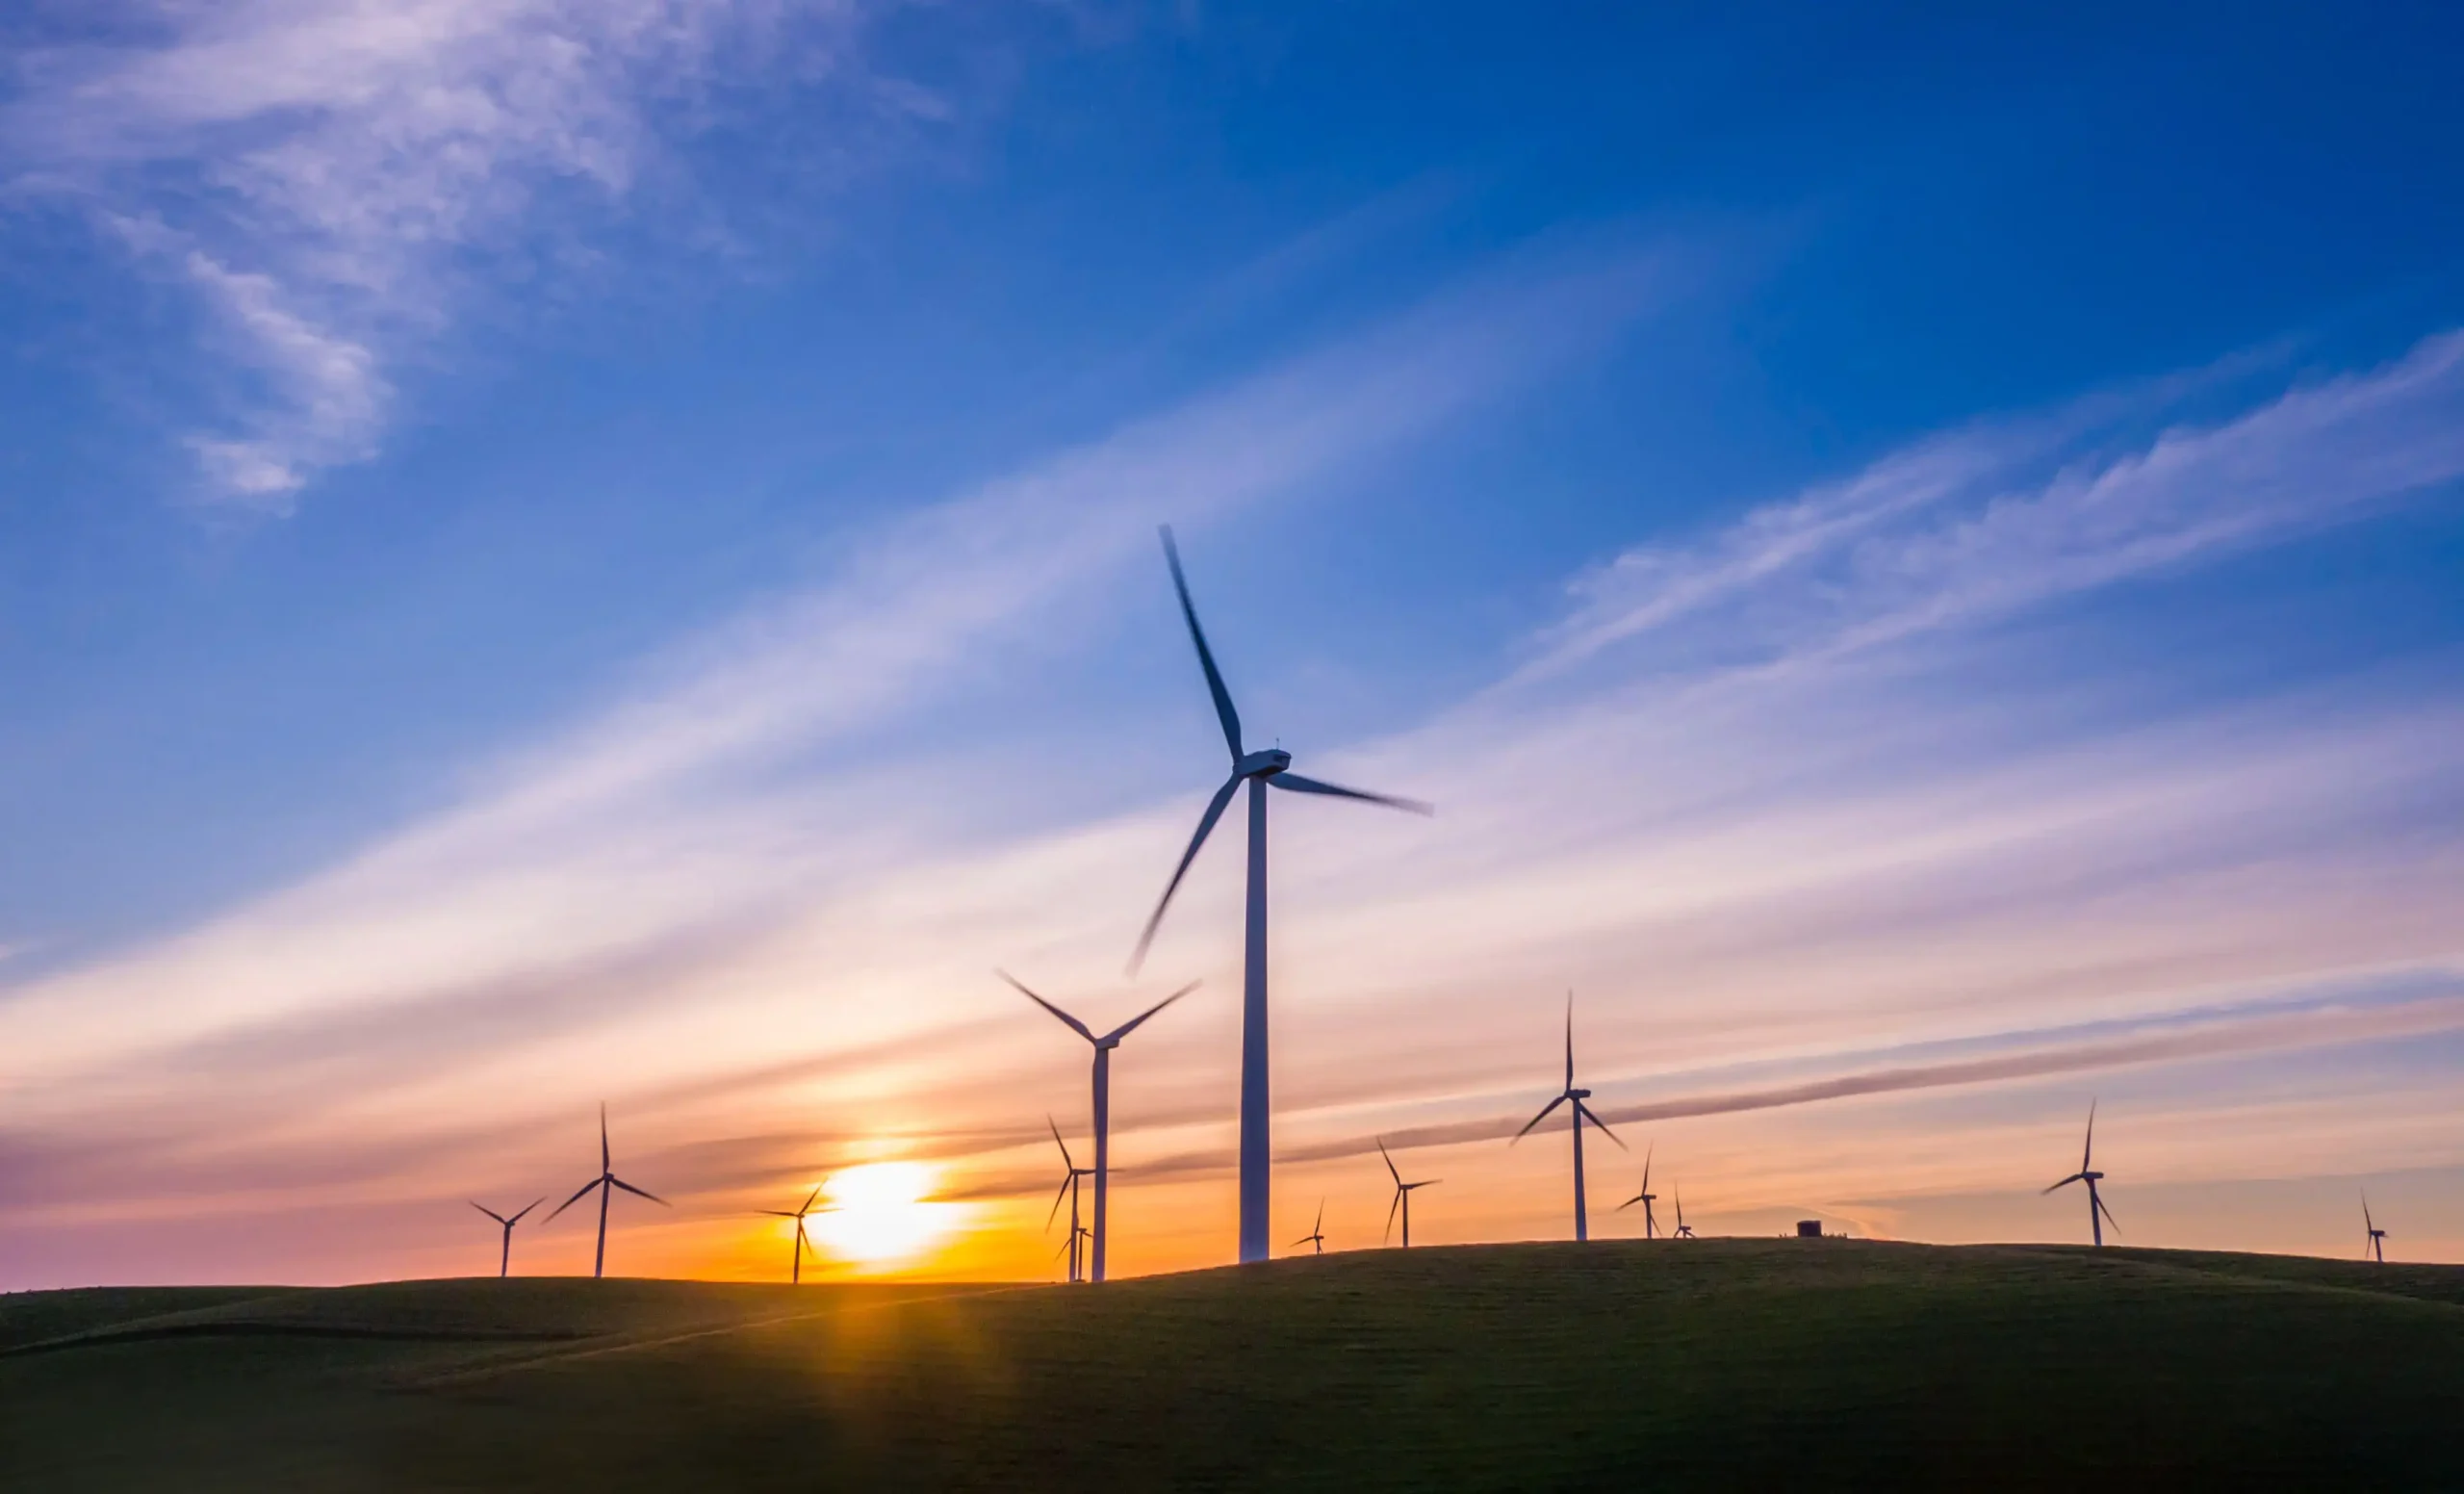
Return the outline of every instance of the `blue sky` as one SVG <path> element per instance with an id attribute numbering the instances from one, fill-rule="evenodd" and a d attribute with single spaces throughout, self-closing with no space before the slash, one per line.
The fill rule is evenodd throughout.
<path id="1" fill-rule="evenodd" d="M 714 1180 L 662 1259 L 720 1260 L 734 1201 L 833 1150 L 937 1157 L 994 1241 L 1045 1099 L 954 1104 L 948 1089 L 1069 1095 L 1069 1062 L 981 980 L 992 963 L 1118 994 L 1117 961 L 1208 786 L 1207 717 L 1151 537 L 1170 520 L 1251 729 L 1342 773 L 1441 801 L 1431 828 L 1288 814 L 1276 953 L 1295 1148 L 1355 1157 L 1371 1126 L 1464 1141 L 1520 1103 L 1498 1046 L 1575 983 L 1598 1003 L 1604 1097 L 1623 1108 L 1887 1069 L 1938 1043 L 2029 1056 L 2001 1079 L 1701 1127 L 1706 1209 L 1823 1208 L 1944 1239 L 2059 1228 L 1999 1199 L 1985 1147 L 2072 1126 L 2090 1090 L 2134 1085 L 2187 1242 L 2254 1225 L 2200 1188 L 2417 1175 L 2415 1246 L 2464 1253 L 2464 1153 L 2433 1125 L 2464 1004 L 2452 909 L 2464 885 L 2464 588 L 2461 24 L 2442 7 L 2074 10 L 2023 25 L 1901 11 L 1272 9 L 249 0 L 221 8 L 45 6 L 7 24 L 0 381 L 0 1039 L 33 1057 L 0 1086 L 7 1284 L 177 1272 L 162 1253 L 93 1254 L 125 1207 L 206 1232 L 208 1264 L 325 1277 L 427 1268 L 454 1249 L 460 1169 L 606 1094 Z M 1209 1258 L 1229 1102 L 1228 998 L 1155 1046 L 1189 1105 L 1150 1122 L 1155 1265 Z M 1231 852 L 1215 851 L 1158 965 L 1237 990 Z M 1835 1185 L 1752 1157 L 1820 1135 L 1907 1136 L 1973 1123 L 1977 1152 L 1911 1151 Z M 395 1212 L 264 1265 L 265 1222 L 340 1191 Z M 1438 1235 L 1545 1232 L 1544 1180 L 1501 1175 Z M 2074 1050 L 2096 1022 L 2225 1034 L 2160 1060 Z M 784 1062 L 816 1065 L 755 1115 L 722 1081 Z M 234 1118 L 211 1147 L 164 1142 L 165 1116 L 206 1104 Z"/>

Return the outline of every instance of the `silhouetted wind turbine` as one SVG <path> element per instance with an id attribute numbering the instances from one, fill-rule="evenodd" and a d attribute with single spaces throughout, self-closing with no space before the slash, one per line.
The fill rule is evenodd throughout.
<path id="1" fill-rule="evenodd" d="M 2374 1259 L 2380 1264 L 2384 1264 L 2383 1244 L 2387 1232 L 2375 1226 L 2368 1208 L 2365 1191 L 2361 1197 L 2365 1215 L 2366 1240 L 2366 1258 Z"/>
<path id="2" fill-rule="evenodd" d="M 1094 1196 L 1091 1256 L 1091 1279 L 1099 1283 L 1105 1279 L 1107 1226 L 1109 1076 L 1111 1054 L 1128 1034 L 1168 1006 L 1194 991 L 1199 983 L 1193 982 L 1100 1038 L 1080 1021 L 1002 970 L 1001 977 L 1093 1045 L 1091 1089 L 1094 1147 Z"/>
<path id="3" fill-rule="evenodd" d="M 1695 1238 L 1695 1232 L 1683 1220 L 1681 1189 L 1674 1194 L 1677 1223 L 1672 1238 Z"/>
<path id="4" fill-rule="evenodd" d="M 1586 1119 L 1624 1150 L 1626 1146 L 1584 1103 L 1592 1092 L 1575 1086 L 1571 1020 L 1572 995 L 1569 992 L 1566 1020 L 1565 1072 L 1564 1089 L 1514 1136 L 1510 1146 L 1533 1129 L 1561 1104 L 1571 1104 L 1570 1124 L 1573 1138 L 1575 1205 L 1575 1231 L 1578 1242 L 1587 1241 L 1587 1195 L 1583 1169 L 1582 1125 Z"/>
<path id="5" fill-rule="evenodd" d="M 1301 1244 L 1312 1244 L 1315 1248 L 1313 1253 L 1322 1255 L 1323 1244 L 1322 1225 L 1323 1199 L 1322 1198 L 1312 1231 L 1293 1243 L 1293 1249 Z"/>
<path id="6" fill-rule="evenodd" d="M 609 1195 L 613 1190 L 621 1189 L 665 1207 L 673 1207 L 664 1199 L 614 1176 L 607 1134 L 605 1105 L 602 1104 L 603 1167 L 601 1174 L 578 1190 L 547 1218 L 552 1220 L 595 1189 L 600 1192 L 600 1209 L 593 1278 L 603 1277 Z"/>
<path id="7" fill-rule="evenodd" d="M 1278 747 L 1251 752 L 1245 749 L 1239 717 L 1198 623 L 1168 526 L 1160 531 L 1168 566 L 1232 760 L 1231 773 L 1205 808 L 1195 832 L 1140 938 L 1130 965 L 1133 973 L 1140 967 L 1177 886 L 1241 785 L 1248 785 L 1248 833 L 1240 1140 L 1239 1259 L 1245 1263 L 1269 1258 L 1270 1187 L 1267 925 L 1267 786 L 1357 800 L 1427 814 L 1432 809 L 1420 802 L 1339 786 L 1289 772 L 1292 755 Z"/>
<path id="8" fill-rule="evenodd" d="M 1070 1255 L 1070 1282 L 1075 1283 L 1083 1278 L 1078 1243 L 1081 1232 L 1079 1202 L 1080 1178 L 1091 1174 L 1094 1170 L 1077 1168 L 1058 1130 L 1057 1124 L 1048 1114 L 1048 1125 L 1065 1160 L 1065 1175 L 1047 1217 L 1047 1232 L 1065 1196 L 1072 1208 L 1067 1249 Z"/>
<path id="9" fill-rule="evenodd" d="M 1649 1182 L 1654 1147 L 1647 1146 L 1646 1169 L 1637 1194 L 1618 1206 L 1620 1211 L 1638 1202 L 1646 1208 L 1646 1239 L 1656 1238 L 1656 1219 L 1653 1206 L 1657 1196 L 1649 1190 Z"/>
<path id="10" fill-rule="evenodd" d="M 1376 1145 L 1394 1180 L 1396 1193 L 1381 1241 L 1392 1237 L 1398 1207 L 1401 1212 L 1402 1229 L 1402 1248 L 1408 1249 L 1410 1242 L 1409 1197 L 1414 1190 L 1439 1183 L 1441 1178 L 1407 1183 L 1402 1180 L 1380 1138 Z"/>
<path id="11" fill-rule="evenodd" d="M 509 1249 L 511 1233 L 516 1224 L 542 1201 L 542 1198 L 526 1206 L 510 1218 L 500 1215 L 473 1200 L 472 1206 L 500 1224 L 502 1231 L 500 1276 L 503 1279 L 509 1273 Z"/>
<path id="12" fill-rule="evenodd" d="M 2101 1229 L 2103 1223 L 2112 1222 L 2118 1225 L 2101 1200 L 2096 1185 L 2106 1174 L 2092 1169 L 2092 1130 L 2096 1103 L 2092 1101 L 2088 1122 L 2081 1170 L 2042 1191 L 2045 1196 L 2075 1182 L 2085 1182 L 2091 1205 L 2092 1238 L 2093 1246 L 2102 1248 Z"/>
<path id="13" fill-rule="evenodd" d="M 791 1261 L 791 1284 L 800 1284 L 801 1260 L 808 1246 L 806 1229 L 806 1220 L 813 1212 L 822 1187 L 818 1184 L 804 1204 L 796 1211 L 759 1210 L 760 1215 L 794 1220 L 794 1243 Z"/>

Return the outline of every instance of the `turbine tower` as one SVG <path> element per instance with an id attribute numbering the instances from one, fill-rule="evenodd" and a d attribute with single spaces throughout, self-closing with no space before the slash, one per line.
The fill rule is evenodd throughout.
<path id="1" fill-rule="evenodd" d="M 1051 1003 L 1004 971 L 998 971 L 1002 978 L 1093 1045 L 1091 1091 L 1094 1147 L 1094 1193 L 1091 1242 L 1091 1279 L 1099 1283 L 1105 1279 L 1107 1226 L 1109 1078 L 1112 1052 L 1128 1034 L 1168 1006 L 1194 991 L 1199 983 L 1191 983 L 1100 1038 L 1075 1017 Z"/>
<path id="2" fill-rule="evenodd" d="M 1322 1197 L 1311 1233 L 1293 1242 L 1292 1249 L 1303 1244 L 1311 1244 L 1315 1248 L 1312 1253 L 1322 1255 L 1323 1247 L 1322 1224 L 1323 1202 Z"/>
<path id="3" fill-rule="evenodd" d="M 509 1256 L 510 1237 L 516 1224 L 543 1200 L 542 1197 L 510 1217 L 502 1216 L 473 1200 L 472 1206 L 498 1223 L 502 1230 L 500 1277 L 503 1278 L 509 1275 Z"/>
<path id="4" fill-rule="evenodd" d="M 1065 1196 L 1071 1207 L 1070 1230 L 1066 1247 L 1069 1256 L 1069 1282 L 1076 1283 L 1085 1278 L 1079 1243 L 1082 1233 L 1093 1238 L 1091 1232 L 1082 1229 L 1079 1203 L 1081 1178 L 1095 1171 L 1077 1167 L 1058 1130 L 1057 1124 L 1048 1114 L 1048 1125 L 1065 1160 L 1065 1175 L 1047 1217 L 1047 1232 Z"/>
<path id="5" fill-rule="evenodd" d="M 2383 1244 L 2387 1232 L 2375 1226 L 2368 1209 L 2366 1192 L 2362 1196 L 2362 1204 L 2365 1216 L 2366 1241 L 2366 1258 L 2374 1260 L 2378 1264 L 2384 1264 Z"/>
<path id="6" fill-rule="evenodd" d="M 1562 1104 L 1571 1104 L 1570 1126 L 1573 1135 L 1575 1236 L 1578 1242 L 1587 1241 L 1587 1197 L 1583 1166 L 1582 1126 L 1586 1119 L 1624 1150 L 1626 1145 L 1583 1103 L 1593 1092 L 1575 1087 L 1571 1022 L 1572 992 L 1567 1001 L 1564 1089 L 1517 1133 L 1509 1145 L 1517 1143 Z"/>
<path id="7" fill-rule="evenodd" d="M 800 1272 L 802 1258 L 809 1247 L 807 1235 L 806 1220 L 812 1213 L 818 1211 L 814 1208 L 823 1186 L 817 1185 L 801 1207 L 795 1211 L 763 1210 L 757 1211 L 764 1216 L 794 1220 L 794 1243 L 791 1255 L 791 1284 L 800 1284 Z"/>
<path id="8" fill-rule="evenodd" d="M 1681 1189 L 1674 1194 L 1677 1223 L 1672 1238 L 1695 1239 L 1695 1231 L 1684 1221 L 1681 1202 Z"/>
<path id="9" fill-rule="evenodd" d="M 673 1207 L 665 1199 L 616 1177 L 613 1173 L 607 1132 L 605 1106 L 602 1104 L 602 1141 L 603 1162 L 601 1174 L 578 1190 L 547 1218 L 551 1221 L 595 1189 L 601 1193 L 597 1243 L 594 1266 L 594 1278 L 603 1277 L 603 1271 L 609 1195 L 618 1188 L 666 1207 Z"/>
<path id="10" fill-rule="evenodd" d="M 1142 963 L 1168 906 L 1195 855 L 1240 787 L 1246 783 L 1248 830 L 1240 1138 L 1239 1259 L 1245 1263 L 1269 1258 L 1270 1189 L 1267 920 L 1267 786 L 1360 801 L 1427 814 L 1432 809 L 1421 802 L 1338 786 L 1290 772 L 1291 755 L 1278 747 L 1250 752 L 1245 748 L 1239 717 L 1198 623 L 1168 526 L 1161 530 L 1167 560 L 1231 758 L 1231 773 L 1207 805 L 1195 832 L 1140 938 L 1130 965 L 1133 974 Z"/>
<path id="11" fill-rule="evenodd" d="M 2101 1200 L 2097 1185 L 2105 1174 L 2092 1169 L 2092 1130 L 2096 1103 L 2092 1100 L 2081 1167 L 2079 1171 L 2042 1191 L 2045 1196 L 2075 1182 L 2085 1182 L 2091 1207 L 2092 1242 L 2097 1249 L 2102 1247 L 2102 1224 L 2110 1222 L 2119 1226 Z"/>
<path id="12" fill-rule="evenodd" d="M 1620 1211 L 1639 1201 L 1646 1209 L 1646 1240 L 1656 1238 L 1656 1218 L 1653 1207 L 1657 1196 L 1651 1192 L 1649 1186 L 1652 1159 L 1655 1147 L 1647 1146 L 1646 1168 L 1638 1193 L 1618 1206 Z"/>
<path id="13" fill-rule="evenodd" d="M 1380 1138 L 1376 1144 L 1393 1179 L 1396 1189 L 1385 1231 L 1381 1236 L 1381 1241 L 1392 1236 L 1397 1211 L 1399 1207 L 1402 1223 L 1402 1248 L 1408 1249 L 1410 1244 L 1409 1199 L 1412 1191 L 1438 1183 L 1440 1178 L 1406 1183 L 1401 1178 Z"/>

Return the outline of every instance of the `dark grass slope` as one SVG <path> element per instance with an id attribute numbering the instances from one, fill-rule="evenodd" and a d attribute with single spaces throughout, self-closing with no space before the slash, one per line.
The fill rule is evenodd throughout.
<path id="1" fill-rule="evenodd" d="M 2464 1488 L 2464 1270 L 2160 1251 L 1708 1240 L 1367 1252 L 1073 1289 L 762 1287 L 562 1280 L 434 1282 L 282 1293 L 73 1294 L 0 1299 L 0 1487 L 58 1489 L 702 1489 L 1219 1487 L 1622 1489 L 1671 1481 L 1702 1487 L 2244 1487 Z"/>

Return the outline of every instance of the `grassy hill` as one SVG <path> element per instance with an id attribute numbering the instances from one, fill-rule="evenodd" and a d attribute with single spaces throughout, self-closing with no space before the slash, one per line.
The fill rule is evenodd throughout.
<path id="1" fill-rule="evenodd" d="M 671 1489 L 1310 1487 L 1621 1489 L 1666 1481 L 1701 1486 L 2183 1488 L 2231 1485 L 2464 1488 L 2464 1270 L 2143 1250 L 1707 1240 L 1368 1251 L 1081 1288 L 754 1286 L 552 1278 L 398 1283 L 350 1289 L 91 1291 L 0 1297 L 0 1487 L 55 1490 Z"/>

